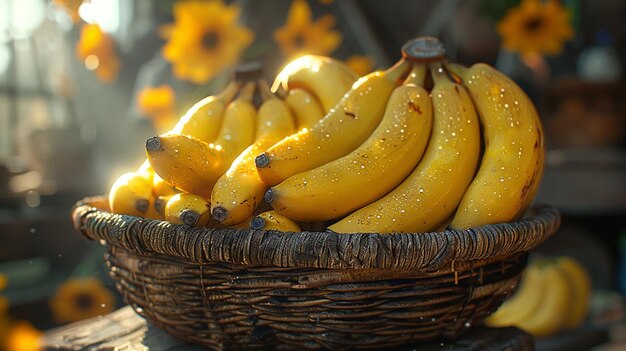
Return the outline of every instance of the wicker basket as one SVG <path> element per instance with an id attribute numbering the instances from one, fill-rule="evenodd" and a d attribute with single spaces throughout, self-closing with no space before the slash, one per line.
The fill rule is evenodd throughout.
<path id="1" fill-rule="evenodd" d="M 417 234 L 338 234 L 327 232 L 282 233 L 273 231 L 196 228 L 107 212 L 102 198 L 87 198 L 76 204 L 73 213 L 74 226 L 89 239 L 98 240 L 109 248 L 106 259 L 117 288 L 129 304 L 156 326 L 179 338 L 213 349 L 372 349 L 391 348 L 439 338 L 456 338 L 465 330 L 481 323 L 516 287 L 526 263 L 527 252 L 556 231 L 560 222 L 559 212 L 549 207 L 536 207 L 528 217 L 517 222 L 479 227 L 461 231 L 454 230 Z"/>

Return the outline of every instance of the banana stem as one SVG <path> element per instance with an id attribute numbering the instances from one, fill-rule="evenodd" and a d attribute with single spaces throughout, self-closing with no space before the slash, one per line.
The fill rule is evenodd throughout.
<path id="1" fill-rule="evenodd" d="M 413 84 L 417 86 L 423 87 L 425 81 L 426 75 L 426 66 L 423 64 L 414 64 L 408 76 L 404 82 L 403 84 Z"/>
<path id="2" fill-rule="evenodd" d="M 446 63 L 445 66 L 446 70 L 447 70 L 462 80 L 466 79 L 465 78 L 465 74 L 467 70 L 466 68 L 458 64 L 452 63 Z"/>
<path id="3" fill-rule="evenodd" d="M 262 100 L 263 101 L 267 100 L 271 98 L 273 94 L 271 92 L 269 85 L 266 80 L 261 79 L 257 82 L 260 92 Z"/>
<path id="4" fill-rule="evenodd" d="M 432 75 L 435 85 L 440 85 L 449 84 L 453 83 L 449 78 L 444 69 L 443 65 L 440 63 L 433 63 L 430 67 L 431 77 Z"/>
<path id="5" fill-rule="evenodd" d="M 385 71 L 384 74 L 390 81 L 394 82 L 398 82 L 402 80 L 402 79 L 407 73 L 412 66 L 411 62 L 403 58 L 401 59 L 392 66 Z"/>
<path id="6" fill-rule="evenodd" d="M 254 96 L 254 92 L 256 87 L 256 83 L 254 82 L 247 82 L 240 91 L 239 94 L 238 99 L 240 99 L 248 102 L 252 102 Z"/>
<path id="7" fill-rule="evenodd" d="M 224 103 L 229 103 L 235 97 L 241 86 L 240 82 L 234 81 L 230 81 L 226 86 L 221 92 L 217 94 L 216 99 L 221 99 L 226 102 Z"/>

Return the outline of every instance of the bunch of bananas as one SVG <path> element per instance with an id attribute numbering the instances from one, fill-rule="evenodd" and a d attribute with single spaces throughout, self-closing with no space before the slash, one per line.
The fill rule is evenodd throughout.
<path id="1" fill-rule="evenodd" d="M 298 224 L 272 211 L 261 203 L 267 187 L 257 174 L 254 160 L 257 155 L 298 130 L 305 131 L 323 117 L 329 106 L 333 106 L 358 77 L 351 69 L 340 61 L 326 57 L 309 55 L 302 57 L 286 66 L 274 83 L 278 94 L 272 92 L 267 82 L 248 72 L 243 79 L 236 78 L 220 93 L 201 100 L 186 112 L 170 132 L 148 139 L 146 143 L 147 159 L 138 170 L 121 175 L 109 190 L 109 206 L 112 212 L 165 220 L 173 223 L 200 226 L 208 225 L 241 228 L 249 228 L 253 215 L 260 215 L 255 221 L 257 228 L 300 231 Z"/>
<path id="2" fill-rule="evenodd" d="M 112 187 L 109 198 L 111 211 L 158 218 L 191 225 L 240 226 L 249 227 L 254 215 L 272 209 L 254 221 L 256 228 L 283 226 L 284 230 L 321 228 L 340 233 L 369 232 L 386 233 L 423 232 L 449 227 L 458 229 L 519 219 L 531 203 L 543 172 L 544 149 L 542 127 L 532 102 L 512 80 L 485 63 L 466 68 L 446 61 L 441 44 L 419 38 L 403 47 L 403 57 L 391 67 L 359 78 L 343 63 L 328 57 L 304 56 L 288 64 L 277 76 L 271 88 L 263 81 L 233 82 L 220 94 L 202 100 L 186 113 L 172 132 L 151 138 L 146 142 L 147 162 L 137 171 L 123 177 Z M 257 90 L 261 101 L 255 104 Z M 416 47 L 426 50 L 417 55 Z"/>
<path id="3" fill-rule="evenodd" d="M 553 335 L 563 330 L 570 330 L 579 327 L 583 322 L 587 314 L 591 289 L 590 279 L 586 271 L 575 259 L 565 256 L 560 257 L 534 260 L 528 266 L 516 293 L 485 321 L 487 325 L 494 327 L 516 326 L 538 337 L 545 337 Z"/>

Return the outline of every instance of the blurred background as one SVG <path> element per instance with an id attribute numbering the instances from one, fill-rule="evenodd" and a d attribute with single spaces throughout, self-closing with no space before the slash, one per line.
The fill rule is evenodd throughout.
<path id="1" fill-rule="evenodd" d="M 303 53 L 330 55 L 345 61 L 362 75 L 376 69 L 388 67 L 400 58 L 400 46 L 415 36 L 432 35 L 441 39 L 451 60 L 468 65 L 477 62 L 488 62 L 517 81 L 533 99 L 543 120 L 548 148 L 547 169 L 536 201 L 559 207 L 564 218 L 560 231 L 537 251 L 574 257 L 589 270 L 596 293 L 592 313 L 598 324 L 624 320 L 623 297 L 626 292 L 626 88 L 624 77 L 626 62 L 626 0 L 565 0 L 561 1 L 503 0 L 380 1 L 328 0 L 203 1 L 143 0 L 0 0 L 0 343 L 11 350 L 12 340 L 23 340 L 67 323 L 110 312 L 124 305 L 107 276 L 102 257 L 105 248 L 80 236 L 72 227 L 70 213 L 74 203 L 85 196 L 105 194 L 118 175 L 137 168 L 144 159 L 144 140 L 164 129 L 201 98 L 221 91 L 238 62 L 261 61 L 269 82 L 286 62 Z M 193 6 L 201 6 L 213 28 L 183 20 Z M 176 40 L 175 33 L 203 39 L 195 42 Z M 226 39 L 225 33 L 239 33 Z"/>

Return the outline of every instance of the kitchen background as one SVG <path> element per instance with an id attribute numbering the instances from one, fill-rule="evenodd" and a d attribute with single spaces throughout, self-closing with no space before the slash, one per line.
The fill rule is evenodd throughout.
<path id="1" fill-rule="evenodd" d="M 201 1 L 145 0 L 0 0 L 0 345 L 12 345 L 11 340 L 27 340 L 57 326 L 111 312 L 124 305 L 108 278 L 102 257 L 104 250 L 98 243 L 88 241 L 73 230 L 69 214 L 74 203 L 87 195 L 105 194 L 117 176 L 142 164 L 145 140 L 168 126 L 197 100 L 220 91 L 238 62 L 262 61 L 265 76 L 269 81 L 287 61 L 305 52 L 342 58 L 362 75 L 375 69 L 388 67 L 400 57 L 399 49 L 407 39 L 427 34 L 440 37 L 451 60 L 465 64 L 488 62 L 518 81 L 536 103 L 544 124 L 548 148 L 547 169 L 536 201 L 558 206 L 564 217 L 562 228 L 537 252 L 572 255 L 588 269 L 593 281 L 592 322 L 607 323 L 624 319 L 623 298 L 626 290 L 626 87 L 623 76 L 626 65 L 626 1 L 608 0 L 521 1 L 475 0 L 408 1 L 344 0 Z M 194 5 L 206 12 L 206 21 L 217 23 L 209 34 L 202 24 L 185 21 L 185 11 L 192 11 Z M 205 40 L 181 41 L 172 33 Z"/>

